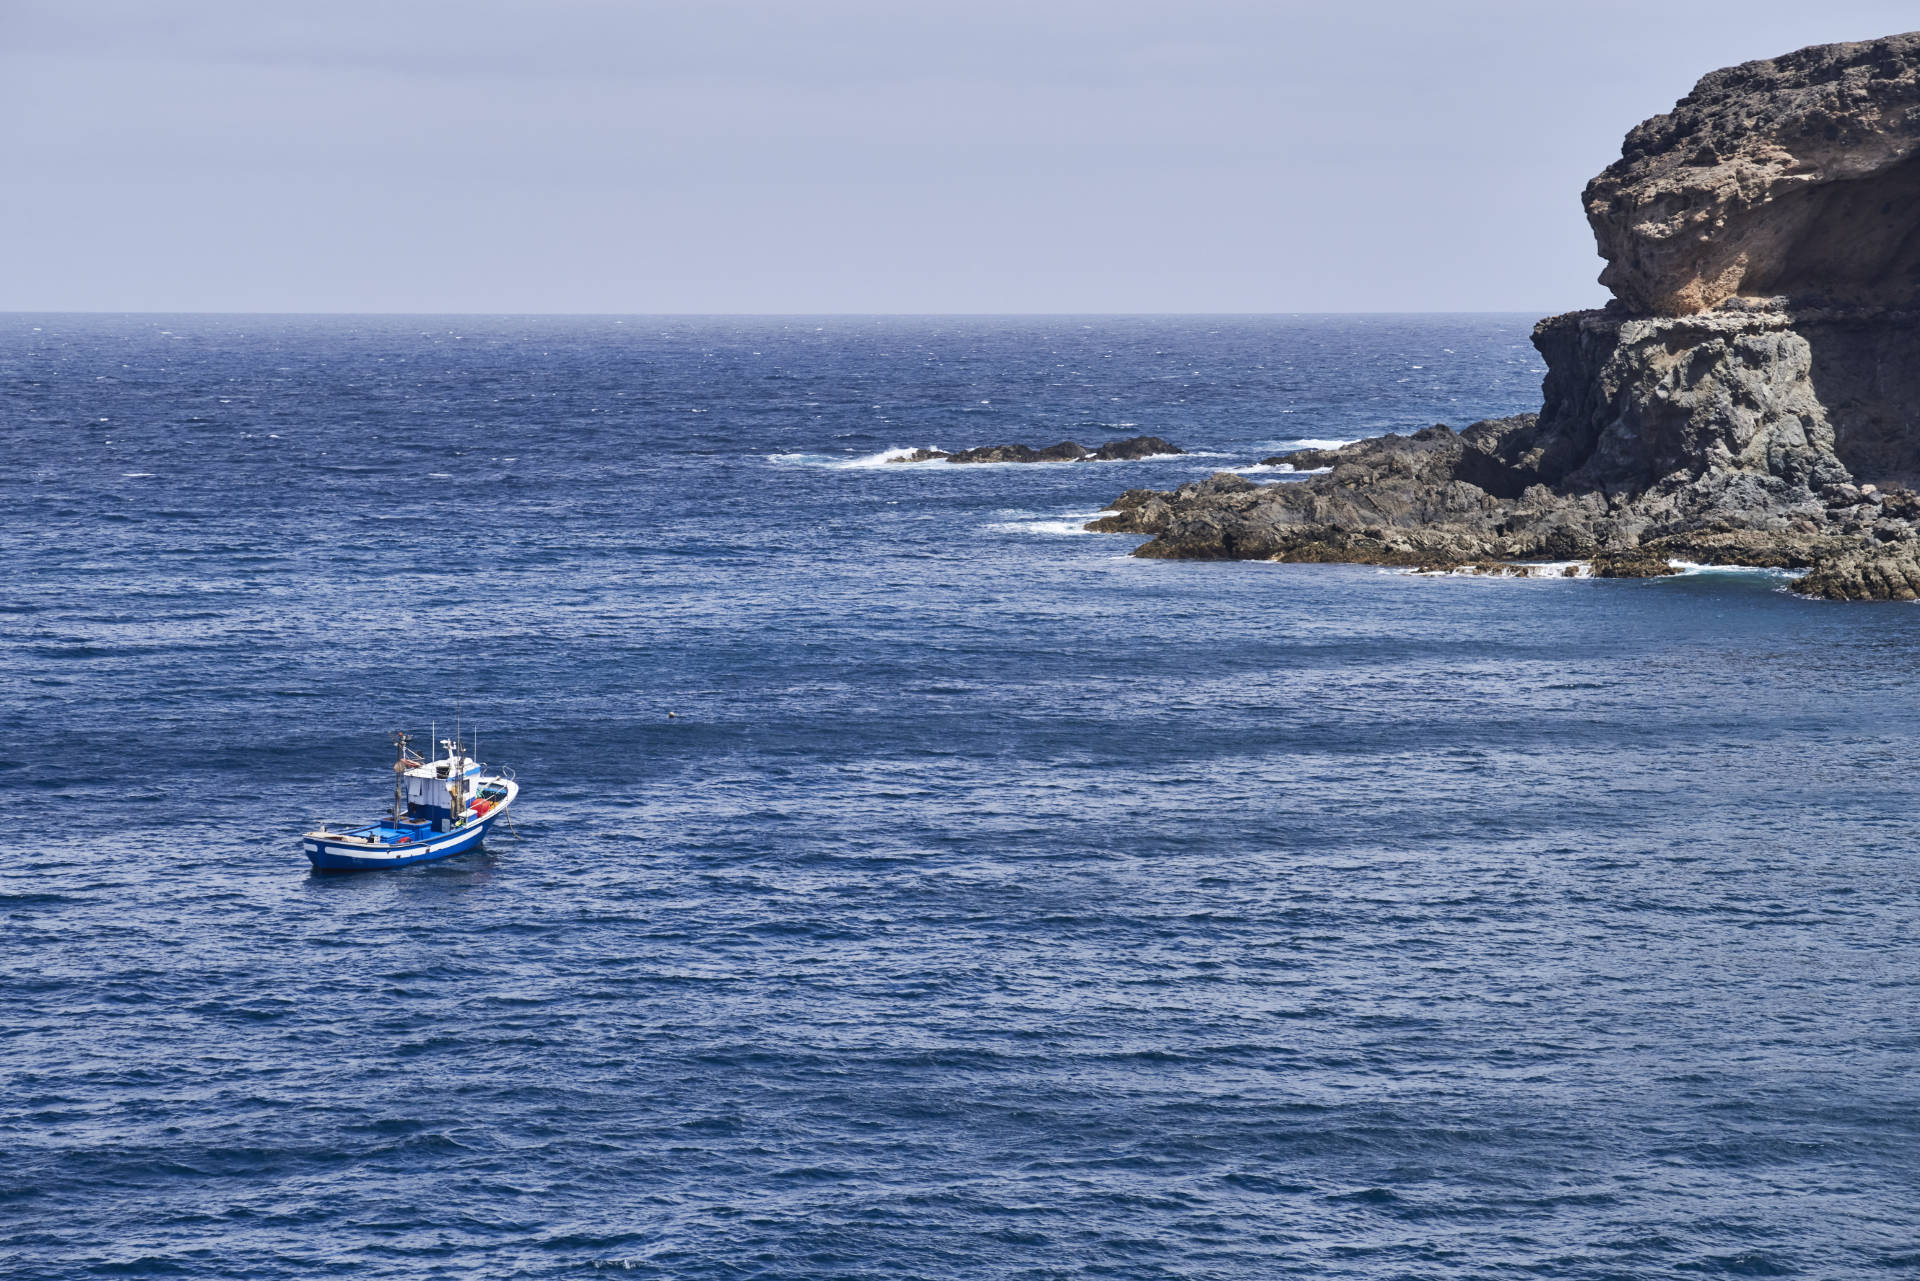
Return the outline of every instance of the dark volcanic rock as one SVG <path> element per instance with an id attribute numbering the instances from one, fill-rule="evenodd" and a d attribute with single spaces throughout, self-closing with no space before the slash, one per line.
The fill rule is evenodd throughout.
<path id="1" fill-rule="evenodd" d="M 1151 457 L 1183 454 L 1187 451 L 1159 437 L 1144 435 L 1117 441 L 1110 441 L 1102 445 L 1090 455 L 1090 459 L 1099 461 L 1136 460 Z"/>
<path id="2" fill-rule="evenodd" d="M 1889 600 L 1912 601 L 1920 598 L 1920 548 L 1909 540 L 1890 545 L 1863 545 L 1844 549 L 1818 561 L 1810 572 L 1796 583 L 1796 589 L 1808 595 L 1834 600 Z"/>
<path id="3" fill-rule="evenodd" d="M 950 463 L 1026 463 L 1076 461 L 1088 457 L 1093 452 L 1071 441 L 1067 441 L 1037 450 L 1023 444 L 988 446 L 953 453 L 946 459 Z"/>
<path id="4" fill-rule="evenodd" d="M 950 458 L 949 454 L 941 450 L 925 448 L 918 448 L 908 454 L 897 457 L 885 459 L 887 463 L 917 463 Z"/>
<path id="5" fill-rule="evenodd" d="M 1476 425 L 1464 433 L 1430 428 L 1410 436 L 1390 435 L 1323 452 L 1331 473 L 1295 483 L 1261 486 L 1231 473 L 1220 473 L 1167 494 L 1133 490 L 1113 504 L 1114 512 L 1088 528 L 1155 535 L 1136 555 L 1170 558 L 1266 558 L 1294 561 L 1359 561 L 1420 566 L 1492 559 L 1553 559 L 1577 556 L 1593 545 L 1608 515 L 1605 500 L 1557 496 L 1503 458 L 1502 450 L 1530 437 L 1537 421 L 1530 415 Z"/>
<path id="6" fill-rule="evenodd" d="M 1643 551 L 1637 551 L 1620 555 L 1594 557 L 1591 568 L 1592 576 L 1596 578 L 1651 578 L 1675 575 L 1682 572 L 1661 556 Z"/>
<path id="7" fill-rule="evenodd" d="M 919 455 L 944 458 L 951 463 L 1022 463 L 1132 460 L 1156 456 L 1185 454 L 1184 450 L 1159 437 L 1141 436 L 1123 440 L 1111 441 L 1091 450 L 1069 440 L 1040 450 L 1019 444 L 980 447 L 947 455 L 933 450 L 916 450 L 916 458 L 893 461 L 920 461 Z"/>
<path id="8" fill-rule="evenodd" d="M 1685 102 L 1630 134 L 1621 160 L 1589 186 L 1586 200 L 1618 303 L 1541 322 L 1533 337 L 1548 366 L 1540 414 L 1477 424 L 1457 434 L 1444 426 L 1265 460 L 1317 475 L 1260 487 L 1225 473 L 1165 494 L 1132 490 L 1090 528 L 1150 535 L 1137 556 L 1357 561 L 1432 567 L 1518 560 L 1594 559 L 1597 576 L 1660 573 L 1671 559 L 1812 568 L 1800 589 L 1834 599 L 1912 599 L 1920 590 L 1920 391 L 1920 35 L 1812 50 L 1708 76 Z"/>

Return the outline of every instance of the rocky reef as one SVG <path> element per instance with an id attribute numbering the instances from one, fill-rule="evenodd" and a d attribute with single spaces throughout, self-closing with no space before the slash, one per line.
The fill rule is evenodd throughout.
<path id="1" fill-rule="evenodd" d="M 1541 412 L 1454 430 L 1443 426 L 1266 460 L 1321 474 L 1264 486 L 1227 472 L 1170 492 L 1130 490 L 1090 529 L 1151 535 L 1136 556 L 1371 562 L 1429 568 L 1535 560 L 1591 560 L 1595 576 L 1658 574 L 1672 560 L 1807 569 L 1796 588 L 1829 599 L 1920 599 L 1920 337 L 1920 33 L 1868 42 L 1825 46 L 1709 74 L 1675 109 L 1632 130 L 1618 160 L 1588 186 L 1584 197 L 1614 300 L 1606 308 L 1542 320 L 1532 336 L 1547 365 Z"/>
<path id="2" fill-rule="evenodd" d="M 913 463 L 942 460 L 957 464 L 980 463 L 1021 463 L 1135 460 L 1151 457 L 1182 454 L 1186 451 L 1159 437 L 1145 435 L 1122 440 L 1110 441 L 1090 450 L 1070 440 L 1038 449 L 1022 444 L 985 446 L 952 453 L 924 448 L 887 460 L 896 463 Z"/>

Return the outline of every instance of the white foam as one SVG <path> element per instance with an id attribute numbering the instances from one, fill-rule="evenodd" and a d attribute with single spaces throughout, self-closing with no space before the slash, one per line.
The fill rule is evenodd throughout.
<path id="1" fill-rule="evenodd" d="M 1675 559 L 1668 562 L 1675 568 L 1681 571 L 1681 576 L 1691 576 L 1703 574 L 1736 574 L 1774 576 L 1790 579 L 1801 577 L 1808 571 L 1801 569 L 1790 569 L 1781 567 L 1713 565 Z"/>
<path id="2" fill-rule="evenodd" d="M 805 453 L 766 454 L 766 460 L 777 465 L 817 467 L 836 470 L 897 469 L 937 467 L 955 472 L 978 471 L 1003 468 L 1044 468 L 1076 466 L 1083 462 L 1094 464 L 1095 460 L 1049 460 L 1033 462 L 984 462 L 949 465 L 944 457 L 923 460 L 911 463 L 905 461 L 924 446 L 892 447 L 874 454 L 851 458 Z M 1218 452 L 1198 452 L 1179 454 L 1154 454 L 1137 459 L 1099 460 L 1097 465 L 1105 467 L 1117 463 L 1146 462 L 1186 459 L 1224 458 L 1232 455 Z"/>
<path id="3" fill-rule="evenodd" d="M 1089 533 L 1084 527 L 1088 522 L 1107 516 L 1119 514 L 1112 509 L 1102 511 L 993 522 L 984 527 L 987 532 L 1020 535 L 1057 537 L 1062 536 L 1077 536 Z"/>
<path id="4" fill-rule="evenodd" d="M 151 478 L 156 474 L 143 472 L 131 472 L 129 473 L 122 473 L 123 478 Z"/>
<path id="5" fill-rule="evenodd" d="M 1474 567 L 1427 570 L 1407 568 L 1387 568 L 1380 571 L 1385 573 L 1429 577 L 1451 577 L 1502 580 L 1578 580 L 1592 578 L 1592 566 L 1586 561 L 1522 562 L 1485 561 Z"/>
<path id="6" fill-rule="evenodd" d="M 915 465 L 903 462 L 923 447 L 894 447 L 877 453 L 839 462 L 837 466 L 843 469 L 864 469 L 883 466 Z M 941 459 L 933 459 L 924 461 L 938 462 L 945 461 Z"/>
<path id="7" fill-rule="evenodd" d="M 839 470 L 856 470 L 886 467 L 921 466 L 904 462 L 922 447 L 903 446 L 890 448 L 873 454 L 851 458 L 805 453 L 787 453 L 766 455 L 766 460 L 774 464 L 808 466 Z M 942 462 L 940 458 L 925 461 Z"/>
<path id="8" fill-rule="evenodd" d="M 1296 438 L 1277 442 L 1275 446 L 1294 450 L 1309 449 L 1334 449 L 1355 443 L 1358 438 L 1339 439 L 1325 438 Z"/>
<path id="9" fill-rule="evenodd" d="M 1593 579 L 1591 561 L 1576 560 L 1547 562 L 1481 562 L 1484 567 L 1425 571 L 1414 569 L 1389 569 L 1384 572 L 1436 577 L 1462 577 L 1506 579 Z M 1668 562 L 1679 571 L 1679 575 L 1659 576 L 1647 581 L 1658 581 L 1662 578 L 1718 574 L 1754 575 L 1791 580 L 1801 576 L 1807 571 L 1774 567 L 1713 565 L 1675 559 Z"/>
<path id="10" fill-rule="evenodd" d="M 1269 473 L 1303 476 L 1325 474 L 1331 471 L 1331 467 L 1300 469 L 1285 463 L 1266 464 L 1260 463 L 1233 468 L 1233 473 L 1243 475 Z"/>

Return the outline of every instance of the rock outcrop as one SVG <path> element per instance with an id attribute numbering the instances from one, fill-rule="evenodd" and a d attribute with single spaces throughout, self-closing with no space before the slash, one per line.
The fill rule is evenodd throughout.
<path id="1" fill-rule="evenodd" d="M 1184 450 L 1159 437 L 1140 436 L 1107 442 L 1091 450 L 1070 440 L 1038 449 L 1022 444 L 986 446 L 951 453 L 923 448 L 886 460 L 895 463 L 914 463 L 941 460 L 957 464 L 980 463 L 1022 463 L 1135 460 L 1152 457 L 1185 454 Z"/>
<path id="2" fill-rule="evenodd" d="M 1497 560 L 1593 559 L 1595 576 L 1645 576 L 1674 559 L 1811 569 L 1800 590 L 1833 599 L 1915 599 L 1920 587 L 1920 414 L 1920 34 L 1824 47 L 1710 74 L 1675 110 L 1630 132 L 1620 160 L 1589 185 L 1584 196 L 1615 299 L 1606 309 L 1545 319 L 1533 335 L 1547 365 L 1541 413 L 1454 430 L 1439 427 L 1267 460 L 1325 474 L 1263 486 L 1225 473 L 1167 494 L 1130 490 L 1093 529 L 1152 535 L 1136 555 L 1356 561 L 1425 567 Z"/>
<path id="3" fill-rule="evenodd" d="M 1144 435 L 1120 440 L 1107 442 L 1093 451 L 1089 458 L 1098 461 L 1121 461 L 1182 454 L 1186 451 L 1158 436 Z"/>

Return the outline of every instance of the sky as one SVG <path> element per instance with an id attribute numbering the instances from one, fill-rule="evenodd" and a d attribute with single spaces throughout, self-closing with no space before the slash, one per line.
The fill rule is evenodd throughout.
<path id="1" fill-rule="evenodd" d="M 323 0 L 0 0 L 0 310 L 523 313 L 1274 313 L 1332 311 L 1562 311 L 1605 299 L 1578 195 L 1636 122 L 1667 109 L 1707 70 L 1812 44 L 1920 28 L 1914 5 L 1843 0 L 1609 0 L 1605 3 L 1231 0 Z"/>

